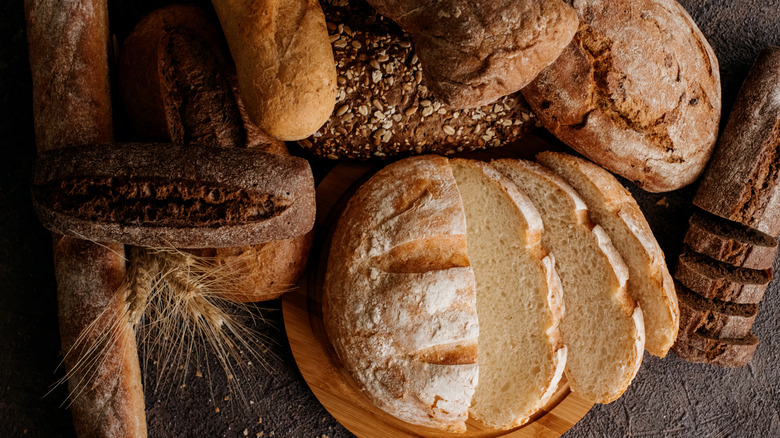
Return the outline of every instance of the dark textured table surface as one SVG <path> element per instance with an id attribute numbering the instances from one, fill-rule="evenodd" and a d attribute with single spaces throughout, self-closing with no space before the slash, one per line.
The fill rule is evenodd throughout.
<path id="1" fill-rule="evenodd" d="M 28 186 L 35 154 L 32 119 L 31 88 L 22 2 L 17 0 L 0 4 L 0 134 L 7 145 L 0 150 L 0 362 L 0 436 L 74 437 L 63 386 L 52 386 L 61 375 L 56 299 L 49 234 L 37 224 L 30 202 Z M 624 396 L 612 404 L 594 407 L 565 437 L 607 436 L 712 437 L 732 436 L 757 437 L 780 436 L 780 346 L 776 337 L 780 332 L 780 286 L 774 281 L 762 305 L 753 331 L 762 340 L 751 363 L 744 368 L 732 369 L 686 363 L 671 353 L 663 360 L 646 355 L 642 369 Z M 156 386 L 154 361 L 143 355 L 149 437 L 268 437 L 345 437 L 352 436 L 323 409 L 299 375 L 285 338 L 279 300 L 266 303 L 257 312 L 267 319 L 255 327 L 269 338 L 265 367 L 251 364 L 249 376 L 238 381 L 248 399 L 244 404 L 230 391 L 213 355 L 198 356 L 196 366 L 204 377 L 192 373 L 185 379 L 169 379 Z M 780 45 L 780 0 L 685 0 L 681 1 L 704 32 L 720 60 L 726 116 L 756 53 L 768 45 Z M 631 187 L 647 216 L 671 265 L 679 252 L 693 187 L 663 195 L 649 195 Z M 110 1 L 112 32 L 121 40 L 142 15 L 167 1 Z M 320 171 L 326 166 L 314 163 Z"/>

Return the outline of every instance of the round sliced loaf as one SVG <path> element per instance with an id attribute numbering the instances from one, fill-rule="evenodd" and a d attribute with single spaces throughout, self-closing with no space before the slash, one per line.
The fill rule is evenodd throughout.
<path id="1" fill-rule="evenodd" d="M 696 25 L 681 5 L 674 0 L 580 0 L 572 3 L 580 18 L 580 27 L 572 42 L 557 60 L 523 90 L 524 95 L 544 126 L 564 142 L 600 165 L 633 181 L 646 190 L 656 192 L 673 190 L 691 183 L 699 176 L 711 155 L 717 135 L 721 109 L 721 94 L 718 64 L 713 51 Z"/>
<path id="2" fill-rule="evenodd" d="M 561 324 L 561 331 L 568 350 L 566 374 L 573 391 L 594 402 L 606 403 L 615 400 L 625 391 L 640 367 L 645 340 L 642 312 L 640 308 L 627 292 L 628 269 L 606 233 L 600 226 L 593 226 L 589 220 L 586 205 L 566 182 L 547 169 L 537 164 L 521 160 L 504 159 L 493 161 L 493 165 L 525 192 L 537 208 L 544 222 L 543 244 L 555 255 L 556 269 L 562 283 L 567 310 Z"/>
<path id="3" fill-rule="evenodd" d="M 647 351 L 658 357 L 664 357 L 672 346 L 677 336 L 679 323 L 679 310 L 673 282 L 668 270 L 664 255 L 636 201 L 614 176 L 602 168 L 588 161 L 564 153 L 544 152 L 537 155 L 537 161 L 555 172 L 574 188 L 587 206 L 590 218 L 604 228 L 629 269 L 628 290 L 630 295 L 639 302 L 644 318 Z"/>

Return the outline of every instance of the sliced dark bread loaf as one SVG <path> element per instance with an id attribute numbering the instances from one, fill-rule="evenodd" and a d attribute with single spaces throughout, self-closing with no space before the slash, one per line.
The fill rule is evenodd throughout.
<path id="1" fill-rule="evenodd" d="M 760 302 L 768 285 L 772 279 L 772 269 L 759 270 L 737 267 L 697 253 L 686 248 L 680 256 L 679 261 L 674 277 L 683 285 L 704 297 L 710 299 L 717 299 L 737 303 L 756 303 Z"/>
<path id="2" fill-rule="evenodd" d="M 758 304 L 738 304 L 715 299 L 706 299 L 677 282 L 675 283 L 680 311 L 680 332 L 689 333 L 697 332 L 711 336 L 723 338 L 737 338 L 746 336 L 752 327 L 758 310 Z"/>
<path id="3" fill-rule="evenodd" d="M 717 260 L 741 267 L 755 269 L 767 269 L 771 268 L 776 255 L 778 246 L 775 238 L 762 232 L 702 211 L 696 211 L 689 220 L 689 227 L 683 241 L 694 251 L 705 255 Z"/>
<path id="4" fill-rule="evenodd" d="M 679 357 L 690 362 L 703 363 L 709 363 L 729 367 L 740 367 L 746 365 L 752 357 L 759 341 L 752 332 L 741 338 L 720 338 L 696 332 L 689 334 L 685 334 L 681 331 L 673 350 Z"/>

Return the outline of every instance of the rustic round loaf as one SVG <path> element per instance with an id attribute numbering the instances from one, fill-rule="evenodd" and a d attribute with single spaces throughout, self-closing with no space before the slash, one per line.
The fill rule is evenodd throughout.
<path id="1" fill-rule="evenodd" d="M 717 135 L 721 109 L 721 91 L 718 64 L 712 49 L 686 11 L 674 0 L 579 0 L 572 2 L 582 22 L 575 38 L 554 64 L 543 71 L 522 93 L 545 127 L 560 139 L 598 164 L 635 182 L 645 190 L 659 192 L 677 189 L 694 181 L 702 171 L 712 152 Z"/>
<path id="2" fill-rule="evenodd" d="M 344 158 L 363 159 L 425 153 L 451 154 L 459 151 L 501 146 L 517 140 L 535 127 L 535 119 L 519 92 L 501 98 L 491 104 L 467 110 L 454 110 L 433 96 L 424 77 L 418 56 L 414 52 L 409 36 L 390 20 L 380 15 L 362 0 L 324 0 L 322 4 L 328 24 L 337 70 L 337 101 L 334 112 L 322 128 L 312 136 L 298 143 L 317 155 L 333 159 Z"/>

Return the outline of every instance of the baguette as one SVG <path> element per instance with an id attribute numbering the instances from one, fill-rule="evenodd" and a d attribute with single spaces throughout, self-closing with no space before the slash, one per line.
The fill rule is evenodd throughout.
<path id="1" fill-rule="evenodd" d="M 126 437 L 141 438 L 146 436 L 145 412 L 136 343 L 132 325 L 124 311 L 124 297 L 117 292 L 124 273 L 123 246 L 115 243 L 100 244 L 54 235 L 54 263 L 58 292 L 60 333 L 67 371 L 74 426 L 79 437 Z M 111 141 L 113 135 L 108 63 L 108 12 L 105 0 L 60 3 L 49 0 L 24 0 L 31 69 L 33 80 L 33 104 L 37 147 L 39 152 L 85 143 Z M 105 336 L 113 341 L 102 344 L 97 358 L 88 355 L 92 342 Z"/>
<path id="2" fill-rule="evenodd" d="M 632 196 L 609 172 L 590 162 L 563 153 L 543 152 L 536 157 L 538 162 L 551 169 L 573 187 L 587 205 L 590 218 L 604 228 L 629 268 L 628 293 L 638 301 L 643 313 L 646 337 L 645 347 L 650 354 L 663 358 L 673 344 L 677 336 L 679 323 L 679 309 L 671 275 L 668 270 L 663 253 L 638 205 Z"/>
<path id="3" fill-rule="evenodd" d="M 287 141 L 299 140 L 310 136 L 322 126 L 333 111 L 336 94 L 336 71 L 323 13 L 317 0 L 213 0 L 212 3 L 218 15 L 238 72 L 238 79 L 248 114 L 255 124 L 274 138 Z"/>
<path id="4" fill-rule="evenodd" d="M 739 267 L 762 270 L 771 268 L 776 257 L 778 245 L 775 238 L 759 231 L 702 211 L 696 211 L 689 220 L 689 226 L 684 237 L 684 243 L 693 251 L 702 254 L 719 261 Z"/>
<path id="5" fill-rule="evenodd" d="M 696 206 L 716 215 L 760 231 L 774 237 L 780 236 L 780 47 L 771 47 L 764 50 L 758 57 L 743 84 L 712 160 L 700 184 L 693 202 Z"/>

